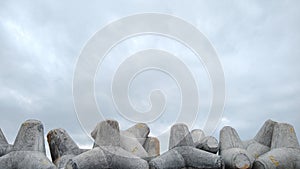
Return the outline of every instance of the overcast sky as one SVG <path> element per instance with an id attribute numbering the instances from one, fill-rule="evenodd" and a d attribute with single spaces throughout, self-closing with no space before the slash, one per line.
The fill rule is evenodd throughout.
<path id="1" fill-rule="evenodd" d="M 92 35 L 107 24 L 122 17 L 138 13 L 155 12 L 170 14 L 181 18 L 197 27 L 209 40 L 216 50 L 224 70 L 226 85 L 226 99 L 225 108 L 222 119 L 214 135 L 218 137 L 218 131 L 225 125 L 234 126 L 243 140 L 252 138 L 263 123 L 269 119 L 293 124 L 299 137 L 300 131 L 300 33 L 300 1 L 277 0 L 273 1 L 221 1 L 217 0 L 165 1 L 154 0 L 145 2 L 135 0 L 119 1 L 84 1 L 80 2 L 51 0 L 39 1 L 24 1 L 2 0 L 0 5 L 0 126 L 9 141 L 13 142 L 21 123 L 30 118 L 39 119 L 44 123 L 46 133 L 52 129 L 61 127 L 67 130 L 80 146 L 91 147 L 93 143 L 82 129 L 76 115 L 73 103 L 72 90 L 72 82 L 75 65 L 81 50 Z M 104 96 L 110 95 L 110 82 L 117 65 L 125 58 L 139 50 L 150 48 L 164 49 L 177 55 L 189 66 L 198 85 L 201 103 L 195 128 L 203 126 L 209 109 L 210 90 L 208 77 L 203 66 L 190 51 L 183 46 L 167 38 L 147 35 L 129 39 L 117 46 L 108 54 L 96 76 L 96 95 L 99 106 L 107 118 L 114 118 L 119 121 L 122 129 L 129 127 L 132 123 L 127 121 L 116 113 L 111 100 Z M 151 71 L 137 77 L 133 83 L 129 94 L 137 109 L 143 111 L 150 107 L 147 96 L 153 87 L 159 87 L 169 95 L 165 114 L 154 124 L 150 125 L 153 135 L 169 127 L 173 118 L 172 113 L 178 109 L 178 103 L 180 99 L 178 88 L 171 78 L 161 72 Z"/>

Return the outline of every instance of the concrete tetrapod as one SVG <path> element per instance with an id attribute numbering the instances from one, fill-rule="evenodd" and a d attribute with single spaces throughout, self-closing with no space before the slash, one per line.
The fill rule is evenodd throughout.
<path id="1" fill-rule="evenodd" d="M 271 144 L 274 126 L 278 123 L 271 120 L 267 120 L 256 135 L 252 140 L 246 141 L 243 142 L 245 148 L 248 152 L 250 154 L 256 159 L 257 158 L 263 154 L 269 151 L 270 151 Z"/>
<path id="2" fill-rule="evenodd" d="M 139 157 L 143 158 L 147 158 L 148 156 L 148 154 L 142 145 L 136 137 L 131 133 L 127 131 L 121 131 L 120 134 L 121 139 L 120 140 L 120 146 L 125 150 L 132 153 L 133 154 Z"/>
<path id="3" fill-rule="evenodd" d="M 272 138 L 271 147 L 271 151 L 268 152 L 258 158 L 254 163 L 254 169 L 299 169 L 300 153 L 300 149 L 298 140 L 294 129 L 292 125 L 284 123 L 277 123 L 274 127 Z"/>
<path id="4" fill-rule="evenodd" d="M 0 127 L 0 157 L 10 152 L 12 148 L 12 145 L 9 144 L 6 139 Z"/>
<path id="5" fill-rule="evenodd" d="M 189 133 L 188 127 L 184 124 L 176 124 L 171 127 L 171 131 L 169 145 L 169 150 L 161 155 L 153 159 L 149 163 L 150 169 L 179 169 L 188 167 L 202 169 L 210 168 L 213 169 L 224 169 L 223 159 L 218 155 L 201 150 L 194 147 L 193 139 L 190 132 Z"/>
<path id="6" fill-rule="evenodd" d="M 27 120 L 22 124 L 14 143 L 11 152 L 1 157 L 0 158 L 0 168 L 11 169 L 56 169 L 55 165 L 49 161 L 45 154 L 44 131 L 43 125 L 40 121 L 34 120 Z"/>
<path id="7" fill-rule="evenodd" d="M 189 131 L 188 126 L 184 125 L 186 124 L 179 123 L 177 124 L 176 124 L 171 127 L 169 143 L 169 150 L 176 147 L 185 146 L 192 146 L 193 148 L 194 144 L 193 139 L 190 132 Z"/>
<path id="8" fill-rule="evenodd" d="M 223 158 L 225 163 L 226 169 L 251 169 L 254 161 L 254 159 L 251 154 L 248 153 L 244 148 L 244 146 L 237 133 L 232 127 L 226 126 L 225 125 L 220 132 L 220 148 L 219 152 L 222 157 Z"/>
<path id="9" fill-rule="evenodd" d="M 219 145 L 218 141 L 215 137 L 209 136 L 207 136 L 203 138 L 200 142 L 196 142 L 195 144 L 196 148 L 209 152 L 213 153 L 217 153 L 219 150 Z"/>
<path id="10" fill-rule="evenodd" d="M 143 146 L 146 151 L 148 154 L 149 159 L 151 159 L 160 155 L 160 143 L 158 139 L 159 138 L 153 137 L 147 137 Z"/>
<path id="11" fill-rule="evenodd" d="M 80 149 L 77 145 L 69 135 L 64 129 L 58 128 L 60 129 L 54 129 L 48 132 L 47 136 L 47 140 L 49 145 L 51 156 L 53 163 L 59 168 L 63 168 L 68 160 L 75 156 L 89 150 L 84 149 Z"/>
<path id="12" fill-rule="evenodd" d="M 147 124 L 143 123 L 137 123 L 137 124 L 131 127 L 124 131 L 131 133 L 140 143 L 142 145 L 144 144 L 146 139 L 148 136 L 150 132 L 150 129 Z"/>
<path id="13" fill-rule="evenodd" d="M 122 169 L 129 169 L 133 168 L 140 169 L 145 169 L 149 168 L 147 161 L 144 160 L 127 151 L 120 147 L 121 143 L 121 139 L 118 121 L 110 120 L 99 122 L 96 127 L 92 133 L 92 137 L 95 139 L 94 148 L 90 150 L 72 158 L 66 165 L 65 169 L 98 169 L 107 168 Z"/>
<path id="14" fill-rule="evenodd" d="M 200 129 L 195 129 L 191 131 L 191 133 L 194 143 L 195 147 L 202 150 L 213 153 L 217 153 L 219 150 L 219 145 L 218 141 L 215 137 L 209 136 L 205 136 L 204 132 Z"/>

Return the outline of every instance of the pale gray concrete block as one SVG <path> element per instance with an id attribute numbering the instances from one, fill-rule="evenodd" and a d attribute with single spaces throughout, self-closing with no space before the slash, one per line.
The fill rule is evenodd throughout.
<path id="1" fill-rule="evenodd" d="M 258 132 L 256 136 L 254 138 L 255 141 L 261 144 L 266 146 L 271 147 L 271 143 L 272 139 L 274 126 L 278 123 L 276 122 L 271 120 L 267 120 Z"/>
<path id="2" fill-rule="evenodd" d="M 243 143 L 248 153 L 256 159 L 263 154 L 264 154 L 269 151 L 270 151 L 270 147 L 264 145 L 259 143 L 253 139 L 252 140 L 244 141 Z"/>
<path id="3" fill-rule="evenodd" d="M 56 166 L 45 156 L 43 152 L 31 151 L 14 151 L 9 153 L 4 156 L 0 157 L 0 168 L 3 169 L 56 169 Z"/>
<path id="4" fill-rule="evenodd" d="M 171 128 L 169 143 L 169 149 L 171 149 L 175 147 L 186 146 L 194 146 L 193 138 L 192 137 L 187 126 L 185 124 L 180 123 L 173 125 Z"/>
<path id="5" fill-rule="evenodd" d="M 185 166 L 188 167 L 190 167 L 204 169 L 210 168 L 211 169 L 225 169 L 225 166 L 223 161 L 221 157 L 218 155 L 201 150 L 197 149 L 193 147 L 188 146 L 184 146 L 182 147 L 178 147 L 174 148 L 183 158 L 185 162 Z"/>
<path id="6" fill-rule="evenodd" d="M 300 150 L 298 140 L 293 126 L 289 124 L 283 123 L 278 123 L 274 125 L 274 127 L 271 145 L 271 151 L 268 152 L 262 155 L 258 158 L 256 160 L 254 163 L 254 169 L 298 169 L 300 166 L 299 167 L 300 155 Z"/>
<path id="7" fill-rule="evenodd" d="M 205 136 L 205 134 L 203 130 L 199 129 L 195 129 L 191 131 L 191 135 L 195 144 L 196 143 L 198 142 L 199 143 Z"/>
<path id="8" fill-rule="evenodd" d="M 149 157 L 156 157 L 160 155 L 160 143 L 158 139 L 159 138 L 153 137 L 147 137 L 147 138 L 143 146 L 148 154 Z"/>
<path id="9" fill-rule="evenodd" d="M 250 154 L 244 149 L 244 145 L 235 129 L 231 127 L 227 126 L 220 130 L 220 148 L 219 152 L 225 163 L 226 169 L 251 169 L 252 165 L 254 161 L 254 157 Z"/>
<path id="10" fill-rule="evenodd" d="M 88 151 L 76 156 L 69 160 L 65 166 L 65 169 L 95 169 L 110 168 L 111 163 L 110 165 L 111 160 L 108 160 L 106 155 L 103 150 L 99 147 L 97 147 L 90 150 Z"/>
<path id="11" fill-rule="evenodd" d="M 244 148 L 244 146 L 238 134 L 235 129 L 229 126 L 226 126 L 221 129 L 219 138 L 220 150 L 220 154 L 221 152 L 221 151 L 226 150 L 232 148 Z"/>
<path id="12" fill-rule="evenodd" d="M 6 138 L 3 133 L 0 127 L 0 157 L 10 152 L 12 148 L 12 144 L 11 146 L 7 141 Z"/>
<path id="13" fill-rule="evenodd" d="M 136 137 L 138 141 L 139 141 L 141 145 L 143 145 L 150 132 L 150 129 L 147 124 L 143 123 L 137 123 L 137 124 L 127 129 L 126 131 L 134 135 L 135 139 Z"/>
<path id="14" fill-rule="evenodd" d="M 55 161 L 59 158 L 65 155 L 77 155 L 83 152 L 84 151 L 80 149 L 67 132 L 63 129 L 59 128 L 60 129 L 54 129 L 48 132 L 47 137 L 47 139 L 49 146 L 51 154 L 52 160 Z"/>
<path id="15" fill-rule="evenodd" d="M 227 169 L 251 169 L 252 167 L 252 165 L 255 159 L 244 149 L 238 148 L 232 148 L 230 149 L 222 150 L 222 152 L 221 157 L 223 158 L 226 168 Z"/>
<path id="16" fill-rule="evenodd" d="M 56 169 L 56 167 L 53 163 L 49 161 L 45 154 L 45 148 L 43 126 L 41 122 L 37 120 L 27 120 L 22 124 L 14 143 L 12 147 L 10 152 L 0 158 L 0 168 L 7 169 Z"/>
<path id="17" fill-rule="evenodd" d="M 0 145 L 8 144 L 8 143 L 5 136 L 4 135 L 0 127 Z"/>
<path id="18" fill-rule="evenodd" d="M 203 138 L 198 142 L 195 142 L 195 144 L 196 148 L 209 152 L 213 153 L 217 153 L 219 150 L 219 143 L 217 139 L 211 136 L 207 136 Z"/>
<path id="19" fill-rule="evenodd" d="M 279 123 L 274 126 L 273 136 L 272 137 L 271 149 L 286 147 L 287 148 L 294 148 L 298 149 L 299 147 L 299 143 L 293 126 L 289 124 L 285 123 Z"/>
<path id="20" fill-rule="evenodd" d="M 120 147 L 116 146 L 100 146 L 102 147 L 97 147 L 93 149 L 79 155 L 71 159 L 67 164 L 65 168 L 66 169 L 100 169 L 104 168 L 123 169 L 149 169 L 147 161 L 144 160 L 138 157 L 131 154 Z"/>
<path id="21" fill-rule="evenodd" d="M 173 169 L 190 168 L 207 169 L 205 168 L 218 169 L 224 169 L 224 164 L 221 157 L 215 154 L 214 154 L 201 150 L 195 148 L 190 146 L 182 146 L 180 147 L 176 147 L 151 160 L 149 163 L 150 168 L 153 169 Z"/>
<path id="22" fill-rule="evenodd" d="M 120 134 L 119 125 L 117 121 L 113 120 L 108 120 L 98 123 L 97 125 L 93 131 L 92 130 L 91 136 L 94 138 L 95 142 L 94 147 L 101 146 L 120 146 Z"/>
<path id="23" fill-rule="evenodd" d="M 180 169 L 185 167 L 185 161 L 181 154 L 177 151 L 174 149 L 172 149 L 168 151 L 157 157 L 153 159 L 149 162 L 150 169 Z"/>
<path id="24" fill-rule="evenodd" d="M 111 160 L 110 164 L 111 164 L 110 168 L 119 169 L 147 169 L 149 168 L 148 163 L 147 161 L 140 158 L 125 150 L 120 147 L 114 146 L 115 147 L 109 146 L 103 146 L 105 147 L 101 147 L 105 153 L 107 157 L 107 158 Z"/>
<path id="25" fill-rule="evenodd" d="M 41 122 L 37 120 L 27 120 L 22 124 L 17 136 L 13 145 L 13 150 L 16 151 L 37 151 L 41 152 L 45 154 L 45 149 L 44 134 L 44 130 L 43 126 Z"/>
<path id="26" fill-rule="evenodd" d="M 125 150 L 139 157 L 144 158 L 148 157 L 148 154 L 144 148 L 135 136 L 131 133 L 127 131 L 121 131 L 120 137 L 120 146 Z"/>
<path id="27" fill-rule="evenodd" d="M 60 169 L 65 168 L 67 163 L 73 158 L 77 155 L 69 154 L 71 155 L 64 155 L 60 157 L 53 162 L 56 166 L 58 169 Z"/>
<path id="28" fill-rule="evenodd" d="M 295 148 L 275 148 L 277 149 L 272 149 L 272 150 L 266 153 L 261 156 L 254 162 L 253 169 L 299 169 L 300 154 L 300 150 Z"/>
<path id="29" fill-rule="evenodd" d="M 244 146 L 244 147 L 248 152 L 250 154 L 256 159 L 257 158 L 261 155 L 269 151 L 270 151 L 271 143 L 273 134 L 274 126 L 278 123 L 276 122 L 271 120 L 267 120 L 260 129 L 254 138 L 255 139 L 253 139 L 246 141 L 243 142 Z"/>

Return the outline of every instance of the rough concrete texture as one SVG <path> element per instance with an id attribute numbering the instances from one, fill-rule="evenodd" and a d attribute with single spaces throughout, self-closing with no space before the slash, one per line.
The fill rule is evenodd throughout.
<path id="1" fill-rule="evenodd" d="M 268 147 L 271 147 L 271 145 L 273 134 L 273 130 L 274 126 L 278 123 L 274 121 L 273 121 L 269 119 L 270 120 L 267 120 L 258 132 L 256 136 L 255 136 L 253 140 L 254 140 L 259 143 Z"/>
<path id="2" fill-rule="evenodd" d="M 77 145 L 69 135 L 64 129 L 58 128 L 60 129 L 54 129 L 48 132 L 47 136 L 47 140 L 48 142 L 52 160 L 57 167 L 59 168 L 64 167 L 64 166 L 68 160 L 75 156 L 87 151 L 88 150 L 80 149 Z"/>
<path id="3" fill-rule="evenodd" d="M 41 122 L 37 120 L 26 120 L 22 125 L 20 129 L 13 145 L 13 150 L 16 151 L 37 151 L 45 153 L 44 131 L 44 130 L 43 126 Z"/>
<path id="4" fill-rule="evenodd" d="M 117 121 L 111 120 L 105 120 L 107 121 L 103 121 L 97 124 L 96 128 L 92 131 L 91 136 L 94 138 L 95 142 L 94 147 L 101 146 L 120 146 L 120 134 L 119 125 Z"/>
<path id="5" fill-rule="evenodd" d="M 270 151 L 271 144 L 273 133 L 274 125 L 278 123 L 271 120 L 267 120 L 261 128 L 253 139 L 246 141 L 243 142 L 245 149 L 255 158 L 257 158 L 263 154 L 269 151 Z"/>
<path id="6" fill-rule="evenodd" d="M 156 157 L 160 155 L 160 143 L 158 139 L 159 138 L 153 137 L 147 137 L 143 146 L 144 148 L 147 152 L 149 157 Z"/>
<path id="7" fill-rule="evenodd" d="M 191 133 L 194 143 L 201 142 L 201 141 L 205 136 L 205 134 L 203 130 L 199 129 L 195 129 L 191 131 Z"/>
<path id="8" fill-rule="evenodd" d="M 148 157 L 147 153 L 136 137 L 138 135 L 127 131 L 123 131 L 122 134 L 120 133 L 119 126 L 118 122 L 113 120 L 107 120 L 99 123 L 91 134 L 95 141 L 93 149 L 80 154 L 72 158 L 66 163 L 65 168 L 70 169 L 100 169 L 104 168 L 125 169 L 137 168 L 138 169 L 148 169 L 148 162 L 135 154 L 141 155 L 140 152 L 144 152 L 143 157 Z M 136 130 L 135 132 L 139 134 Z M 122 148 L 125 147 L 126 149 Z"/>
<path id="9" fill-rule="evenodd" d="M 121 137 L 120 142 L 120 146 L 125 150 L 130 152 L 135 155 L 139 157 L 144 158 L 148 157 L 148 154 L 139 140 L 131 133 L 127 131 L 121 131 L 120 133 Z"/>
<path id="10" fill-rule="evenodd" d="M 6 138 L 3 133 L 0 127 L 0 157 L 10 152 L 12 148 L 12 144 L 11 146 L 7 141 Z"/>
<path id="11" fill-rule="evenodd" d="M 204 169 L 208 168 L 215 169 L 223 169 L 225 165 L 221 157 L 218 155 L 208 152 L 195 148 L 193 140 L 203 140 L 202 135 L 203 135 L 201 131 L 194 130 L 193 134 L 195 138 L 194 139 L 189 131 L 188 127 L 184 124 L 176 124 L 171 127 L 171 130 L 169 144 L 169 150 L 161 155 L 153 159 L 149 163 L 150 169 L 172 169 L 193 168 Z M 205 139 L 208 140 L 210 139 Z"/>
<path id="12" fill-rule="evenodd" d="M 179 169 L 189 167 L 193 168 L 204 169 L 208 168 L 217 169 L 223 169 L 224 165 L 221 157 L 215 154 L 214 154 L 188 146 L 183 146 L 181 147 L 177 147 L 168 151 L 160 156 L 157 157 L 151 160 L 149 163 L 150 168 L 157 169 L 167 169 L 165 168 L 172 169 L 170 168 Z"/>
<path id="13" fill-rule="evenodd" d="M 104 168 L 109 169 L 174 169 L 260 169 L 300 169 L 300 146 L 293 126 L 289 124 L 275 122 L 271 120 L 267 120 L 253 139 L 246 141 L 242 141 L 234 128 L 227 126 L 220 131 L 220 143 L 213 136 L 206 136 L 202 130 L 196 129 L 190 132 L 188 128 L 185 124 L 175 124 L 171 129 L 169 144 L 170 149 L 161 155 L 159 151 L 159 139 L 149 136 L 150 128 L 145 124 L 139 123 L 126 130 L 120 131 L 118 122 L 113 120 L 108 120 L 98 123 L 96 127 L 91 134 L 94 139 L 94 147 L 90 150 L 80 149 L 67 132 L 62 129 L 55 129 L 50 131 L 47 136 L 51 155 L 53 163 L 48 159 L 45 154 L 44 131 L 42 123 L 37 120 L 28 120 L 21 125 L 13 146 L 8 143 L 1 129 L 0 130 L 0 169 L 100 169 Z M 220 155 L 214 154 L 219 151 Z"/>
<path id="14" fill-rule="evenodd" d="M 210 136 L 205 136 L 207 137 L 202 138 L 200 141 L 195 143 L 196 148 L 207 151 L 207 152 L 216 153 L 219 151 L 219 144 L 218 140 L 214 137 Z"/>
<path id="15" fill-rule="evenodd" d="M 285 123 L 276 123 L 274 126 L 273 135 L 272 133 L 271 149 L 270 151 L 258 157 L 254 163 L 254 168 L 259 169 L 298 169 L 300 166 L 299 167 L 300 155 L 300 149 L 298 140 L 294 129 L 292 125 Z"/>
<path id="16" fill-rule="evenodd" d="M 284 123 L 279 123 L 271 120 L 267 120 L 261 128 L 255 137 L 251 140 L 246 141 L 242 142 L 241 141 L 237 133 L 233 128 L 229 127 L 225 127 L 221 130 L 220 135 L 220 153 L 224 160 L 226 168 L 242 168 L 240 169 L 248 168 L 259 169 L 299 169 L 300 153 L 299 143 L 294 129 L 292 125 Z"/>
<path id="17" fill-rule="evenodd" d="M 176 124 L 171 127 L 169 143 L 169 149 L 176 148 L 174 147 L 187 146 L 194 146 L 193 138 L 192 137 L 188 128 L 185 124 L 179 123 L 180 124 Z"/>
<path id="18" fill-rule="evenodd" d="M 127 129 L 126 131 L 132 134 L 140 143 L 142 146 L 145 142 L 145 141 L 148 136 L 150 132 L 150 129 L 147 124 L 143 123 L 137 123 L 137 124 Z"/>
<path id="19" fill-rule="evenodd" d="M 200 129 L 195 129 L 191 131 L 191 135 L 194 142 L 195 147 L 202 150 L 213 153 L 217 153 L 219 150 L 219 143 L 217 139 L 215 137 L 211 136 L 205 136 L 205 132 Z"/>
<path id="20" fill-rule="evenodd" d="M 264 154 L 257 159 L 254 163 L 254 169 L 299 169 L 296 163 L 300 161 L 300 151 L 299 149 L 291 148 L 276 148 Z"/>
<path id="21" fill-rule="evenodd" d="M 3 169 L 56 169 L 56 166 L 47 158 L 45 154 L 44 131 L 43 126 L 41 122 L 36 120 L 26 120 L 21 126 L 21 127 L 10 152 L 0 158 L 0 168 Z"/>
<path id="22" fill-rule="evenodd" d="M 222 157 L 225 163 L 226 168 L 231 169 L 251 169 L 254 161 L 254 159 L 244 148 L 244 146 L 238 134 L 234 128 L 227 126 L 220 131 L 220 154 Z"/>
<path id="23" fill-rule="evenodd" d="M 274 126 L 274 128 L 273 135 L 271 145 L 271 149 L 282 148 L 282 147 L 289 148 L 294 148 L 299 149 L 299 143 L 293 126 L 289 124 L 285 123 L 279 123 Z"/>

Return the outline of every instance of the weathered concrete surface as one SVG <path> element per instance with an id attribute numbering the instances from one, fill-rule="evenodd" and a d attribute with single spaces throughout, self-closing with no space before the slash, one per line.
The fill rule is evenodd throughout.
<path id="1" fill-rule="evenodd" d="M 235 129 L 229 126 L 226 126 L 221 129 L 219 138 L 220 148 L 220 153 L 225 150 L 233 148 L 244 148 L 243 144 L 238 134 Z"/>
<path id="2" fill-rule="evenodd" d="M 47 140 L 49 145 L 52 161 L 54 162 L 56 166 L 60 168 L 64 166 L 67 161 L 71 158 L 84 152 L 88 150 L 82 149 L 81 150 L 69 135 L 64 129 L 58 128 L 60 129 L 54 129 L 48 132 L 47 136 Z"/>
<path id="3" fill-rule="evenodd" d="M 155 158 L 149 162 L 149 165 L 151 169 L 168 169 L 166 168 L 173 169 L 179 169 L 188 167 L 204 169 L 208 168 L 215 169 L 222 169 L 224 168 L 224 164 L 221 157 L 217 155 L 201 150 L 195 148 L 190 146 L 182 146 L 180 147 L 176 147 L 159 156 Z"/>
<path id="4" fill-rule="evenodd" d="M 221 158 L 222 157 L 225 163 L 226 169 L 249 169 L 251 168 L 254 161 L 254 159 L 245 149 L 237 148 L 230 148 L 232 149 L 222 150 Z"/>
<path id="5" fill-rule="evenodd" d="M 255 141 L 259 143 L 268 147 L 271 147 L 271 144 L 273 135 L 273 131 L 274 127 L 277 123 L 278 122 L 273 121 L 269 119 L 269 120 L 266 121 L 257 134 L 254 138 Z"/>
<path id="6" fill-rule="evenodd" d="M 92 169 L 109 168 L 110 166 L 110 162 L 103 151 L 100 147 L 96 147 L 75 157 L 74 157 L 67 162 L 65 169 Z"/>
<path id="7" fill-rule="evenodd" d="M 142 145 L 136 137 L 131 133 L 127 131 L 121 131 L 120 137 L 120 146 L 125 150 L 132 153 L 133 154 L 139 157 L 144 158 L 148 157 L 148 154 Z"/>
<path id="8" fill-rule="evenodd" d="M 171 127 L 170 137 L 169 142 L 169 149 L 176 148 L 174 147 L 187 146 L 194 146 L 193 138 L 192 137 L 187 126 L 185 124 L 179 123 L 180 124 L 176 124 Z"/>
<path id="9" fill-rule="evenodd" d="M 147 124 L 143 123 L 137 123 L 137 124 L 127 129 L 126 131 L 132 134 L 140 143 L 142 146 L 145 142 L 145 141 L 148 136 L 150 132 L 150 129 Z"/>
<path id="10" fill-rule="evenodd" d="M 3 169 L 56 169 L 56 166 L 45 156 L 43 152 L 31 151 L 13 151 L 4 156 L 3 155 L 0 159 L 0 168 Z"/>
<path id="11" fill-rule="evenodd" d="M 4 135 L 0 127 L 0 145 L 7 145 L 8 143 L 5 136 Z"/>
<path id="12" fill-rule="evenodd" d="M 211 136 L 207 136 L 203 138 L 198 142 L 195 142 L 195 144 L 196 148 L 209 152 L 213 153 L 217 153 L 219 150 L 219 144 L 217 139 Z"/>
<path id="13" fill-rule="evenodd" d="M 298 167 L 296 163 L 300 161 L 300 151 L 299 149 L 291 148 L 276 148 L 259 157 L 254 163 L 253 169 L 299 169 L 299 165 Z"/>
<path id="14" fill-rule="evenodd" d="M 43 126 L 41 122 L 37 120 L 27 120 L 22 124 L 17 136 L 13 145 L 13 150 L 16 151 L 36 151 L 43 152 L 45 155 L 45 149 L 44 134 L 44 130 Z"/>
<path id="15" fill-rule="evenodd" d="M 95 142 L 94 147 L 101 146 L 120 146 L 120 134 L 119 125 L 117 121 L 113 120 L 105 120 L 107 121 L 103 121 L 97 124 L 96 128 L 92 131 L 91 136 L 94 138 Z"/>
<path id="16" fill-rule="evenodd" d="M 203 130 L 199 129 L 195 129 L 191 131 L 191 135 L 194 143 L 201 142 L 201 141 L 205 136 L 205 134 Z"/>
<path id="17" fill-rule="evenodd" d="M 45 154 L 44 131 L 43 126 L 41 122 L 36 120 L 27 120 L 22 124 L 14 143 L 12 147 L 12 151 L 5 155 L 0 158 L 0 168 L 7 169 L 56 169 L 55 165 L 49 161 Z"/>
<path id="18" fill-rule="evenodd" d="M 171 129 L 169 151 L 159 155 L 159 141 L 157 138 L 148 136 L 150 129 L 146 124 L 141 123 L 133 126 L 126 130 L 120 131 L 118 121 L 110 120 L 100 122 L 92 133 L 92 137 L 95 138 L 94 148 L 90 150 L 84 150 L 79 148 L 65 130 L 61 129 L 55 129 L 50 131 L 47 136 L 52 158 L 55 165 L 46 157 L 45 152 L 44 134 L 42 122 L 35 120 L 28 120 L 22 124 L 15 141 L 13 145 L 9 144 L 0 128 L 0 169 L 54 169 L 58 168 L 75 169 L 100 169 L 104 168 L 117 169 L 129 169 L 133 168 L 142 169 L 153 168 L 162 169 L 223 169 L 226 165 L 226 169 L 300 169 L 300 146 L 294 129 L 292 125 L 285 123 L 278 123 L 271 120 L 266 121 L 255 137 L 251 140 L 242 142 L 237 133 L 232 127 L 224 127 L 220 132 L 220 145 L 214 137 L 204 135 L 202 131 L 197 129 L 190 132 L 187 126 L 183 124 L 175 124 Z M 220 147 L 219 152 L 221 156 L 214 154 L 218 149 Z"/>
<path id="19" fill-rule="evenodd" d="M 174 124 L 171 128 L 169 151 L 168 151 L 157 157 L 151 160 L 149 163 L 150 168 L 157 169 L 187 169 L 185 168 L 191 169 L 195 168 L 202 169 L 206 169 L 210 168 L 215 169 L 224 169 L 224 164 L 222 158 L 218 155 L 198 149 L 194 147 L 194 140 L 199 141 L 203 140 L 202 136 L 205 135 L 199 130 L 193 130 L 194 139 L 189 131 L 188 127 L 184 124 Z"/>
<path id="20" fill-rule="evenodd" d="M 12 144 L 11 146 L 7 141 L 6 138 L 3 133 L 0 127 L 0 157 L 10 152 L 12 148 Z"/>
<path id="21" fill-rule="evenodd" d="M 136 134 L 131 134 L 135 131 L 130 132 L 126 131 L 122 131 L 123 134 L 120 134 L 119 125 L 117 121 L 111 120 L 106 120 L 98 123 L 91 135 L 95 139 L 94 148 L 70 159 L 66 164 L 65 168 L 70 169 L 102 169 L 100 168 L 129 169 L 134 168 L 141 169 L 145 169 L 149 168 L 147 161 L 135 155 L 131 148 L 129 152 L 123 148 L 124 146 L 127 148 L 131 146 L 139 146 L 140 150 L 144 150 L 146 157 L 149 157 L 147 153 L 136 137 L 139 133 L 135 130 Z M 132 149 L 135 151 L 137 151 L 136 149 Z"/>
<path id="22" fill-rule="evenodd" d="M 244 141 L 243 143 L 245 147 L 245 148 L 250 155 L 256 159 L 263 154 L 269 151 L 270 151 L 270 147 L 264 145 L 259 143 L 253 139 L 252 140 Z"/>
<path id="23" fill-rule="evenodd" d="M 160 143 L 158 139 L 159 138 L 153 137 L 147 137 L 147 138 L 143 146 L 146 151 L 147 152 L 149 157 L 154 158 L 152 157 L 156 157 L 160 155 Z"/>
<path id="24" fill-rule="evenodd" d="M 245 148 L 248 152 L 250 154 L 256 159 L 257 158 L 263 154 L 269 151 L 270 151 L 271 144 L 272 140 L 274 127 L 277 123 L 277 122 L 271 120 L 267 120 L 258 132 L 254 138 L 254 139 L 246 141 L 243 142 Z"/>
<path id="25" fill-rule="evenodd" d="M 204 169 L 210 168 L 213 169 L 224 169 L 225 166 L 223 161 L 221 157 L 218 155 L 201 150 L 197 149 L 193 147 L 185 146 L 181 147 L 178 147 L 174 149 L 179 152 L 182 156 L 185 161 L 186 168 L 187 167 L 199 168 Z"/>
<path id="26" fill-rule="evenodd" d="M 145 169 L 149 168 L 148 165 L 147 161 L 144 160 L 136 156 L 135 156 L 121 148 L 117 146 L 103 146 L 101 147 L 97 147 L 91 150 L 81 154 L 71 159 L 67 164 L 65 168 L 68 169 L 100 169 L 104 168 L 123 169 L 130 169 L 134 168 L 141 169 Z"/>
<path id="27" fill-rule="evenodd" d="M 298 140 L 294 129 L 292 125 L 285 123 L 278 123 L 274 125 L 274 127 L 271 144 L 271 151 L 268 152 L 258 157 L 254 163 L 254 169 L 298 169 L 300 166 L 299 167 L 300 153 L 300 149 Z"/>
<path id="28" fill-rule="evenodd" d="M 139 169 L 148 169 L 149 167 L 147 161 L 144 160 L 138 157 L 127 151 L 126 151 L 120 147 L 113 147 L 107 146 L 109 147 L 102 147 L 103 150 L 107 156 L 110 160 L 111 168 L 120 169 L 134 169 L 132 168 Z"/>
<path id="29" fill-rule="evenodd" d="M 225 163 L 226 169 L 251 169 L 254 161 L 254 159 L 244 148 L 244 146 L 238 134 L 234 128 L 227 126 L 220 131 L 220 154 L 222 157 Z"/>
<path id="30" fill-rule="evenodd" d="M 273 136 L 272 138 L 271 149 L 280 148 L 284 147 L 287 148 L 294 148 L 299 149 L 299 143 L 293 126 L 289 124 L 285 123 L 279 123 L 274 126 Z"/>
<path id="31" fill-rule="evenodd" d="M 184 168 L 185 166 L 185 161 L 181 154 L 177 151 L 174 149 L 172 149 L 155 158 L 150 161 L 149 164 L 150 169 L 172 169 L 170 168 L 177 169 Z"/>

